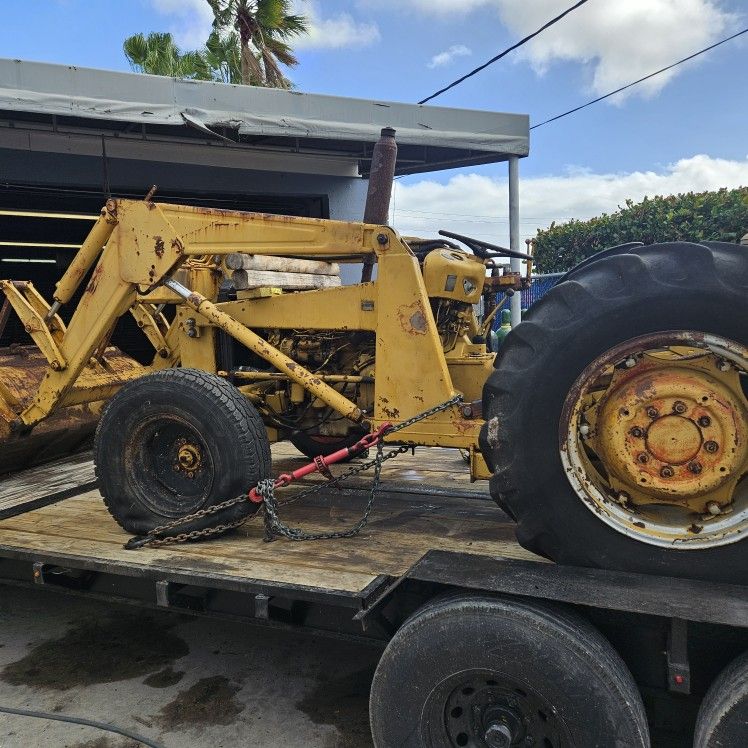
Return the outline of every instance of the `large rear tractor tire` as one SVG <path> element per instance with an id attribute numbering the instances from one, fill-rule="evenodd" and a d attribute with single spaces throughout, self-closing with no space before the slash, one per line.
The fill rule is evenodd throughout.
<path id="1" fill-rule="evenodd" d="M 506 338 L 484 390 L 482 449 L 492 470 L 491 494 L 517 522 L 517 538 L 523 546 L 558 563 L 748 584 L 748 253 L 736 245 L 676 243 L 634 247 L 575 269 L 530 310 L 523 322 Z"/>
<path id="2" fill-rule="evenodd" d="M 119 524 L 130 533 L 144 535 L 156 527 L 238 496 L 270 475 L 271 462 L 269 441 L 262 421 L 253 405 L 232 385 L 217 376 L 193 369 L 167 369 L 132 381 L 124 385 L 106 406 L 95 434 L 94 459 L 99 487 L 108 510 Z M 257 510 L 257 505 L 247 501 L 216 514 L 180 525 L 170 535 L 237 521 Z"/>

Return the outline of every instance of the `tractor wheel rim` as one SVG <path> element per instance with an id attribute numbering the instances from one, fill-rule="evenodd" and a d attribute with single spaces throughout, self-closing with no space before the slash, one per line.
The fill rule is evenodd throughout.
<path id="1" fill-rule="evenodd" d="M 130 468 L 142 501 L 155 513 L 172 518 L 183 516 L 201 508 L 209 494 L 215 478 L 215 468 L 211 454 L 203 437 L 193 424 L 175 414 L 155 414 L 143 420 L 130 440 Z"/>
<path id="2" fill-rule="evenodd" d="M 590 364 L 572 386 L 563 408 L 559 437 L 562 463 L 572 487 L 588 509 L 617 531 L 654 546 L 689 549 L 709 548 L 736 542 L 748 534 L 748 348 L 716 335 L 678 330 L 635 338 L 610 349 Z"/>

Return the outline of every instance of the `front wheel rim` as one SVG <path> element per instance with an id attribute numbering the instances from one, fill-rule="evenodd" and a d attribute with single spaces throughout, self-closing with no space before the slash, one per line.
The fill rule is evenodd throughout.
<path id="1" fill-rule="evenodd" d="M 721 336 L 689 331 L 672 331 L 638 337 L 616 346 L 595 359 L 582 373 L 571 388 L 564 404 L 559 432 L 560 456 L 569 482 L 586 507 L 616 531 L 650 545 L 669 548 L 704 549 L 737 542 L 748 533 L 748 363 L 748 348 Z"/>

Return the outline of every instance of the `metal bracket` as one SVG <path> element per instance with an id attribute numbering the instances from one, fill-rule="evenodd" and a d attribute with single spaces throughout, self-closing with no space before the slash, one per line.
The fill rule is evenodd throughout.
<path id="1" fill-rule="evenodd" d="M 171 604 L 170 599 L 170 593 L 171 583 L 166 580 L 158 580 L 155 585 L 156 591 L 156 602 L 159 607 L 164 607 L 168 608 Z"/>
<path id="2" fill-rule="evenodd" d="M 671 692 L 689 695 L 691 691 L 690 666 L 688 655 L 688 622 L 679 618 L 672 618 L 668 635 L 667 652 L 668 687 Z"/>
<path id="3" fill-rule="evenodd" d="M 270 596 L 261 593 L 254 596 L 255 610 L 255 617 L 264 620 L 269 620 L 269 606 Z"/>
<path id="4" fill-rule="evenodd" d="M 42 585 L 46 583 L 44 571 L 46 564 L 38 561 L 33 563 L 33 579 L 34 583 Z"/>

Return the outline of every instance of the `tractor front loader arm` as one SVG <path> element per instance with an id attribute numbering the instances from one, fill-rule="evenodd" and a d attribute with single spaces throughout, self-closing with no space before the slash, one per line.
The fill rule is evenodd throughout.
<path id="1" fill-rule="evenodd" d="M 150 329 L 149 313 L 137 305 L 165 295 L 165 284 L 188 259 L 199 265 L 203 258 L 241 252 L 260 255 L 329 256 L 357 257 L 376 253 L 397 240 L 394 231 L 362 224 L 229 211 L 128 200 L 109 200 L 68 270 L 57 284 L 51 308 L 27 303 L 14 285 L 5 291 L 50 365 L 31 403 L 19 416 L 25 426 L 34 426 L 57 409 L 86 399 L 86 395 L 77 391 L 76 383 L 92 356 L 107 342 L 118 319 L 130 310 L 152 341 L 160 339 L 156 329 Z M 191 300 L 191 290 L 182 298 L 176 293 L 166 293 L 170 303 L 186 303 L 217 327 L 223 329 L 346 417 L 361 421 L 362 413 L 352 402 L 213 305 L 198 294 Z M 70 301 L 93 266 L 90 278 L 66 330 L 57 313 L 61 307 Z M 108 381 L 99 382 L 96 394 L 110 395 L 136 372 L 128 370 L 124 375 L 113 372 Z M 165 359 L 160 366 L 177 361 L 173 351 L 163 346 L 157 350 Z"/>

